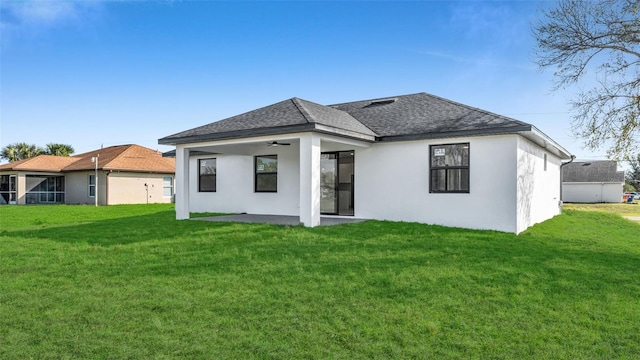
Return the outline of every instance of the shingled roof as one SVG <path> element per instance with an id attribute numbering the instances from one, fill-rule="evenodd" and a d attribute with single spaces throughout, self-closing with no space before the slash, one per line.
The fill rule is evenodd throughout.
<path id="1" fill-rule="evenodd" d="M 72 171 L 91 170 L 95 169 L 95 163 L 91 161 L 91 157 L 99 157 L 98 165 L 99 169 L 106 170 L 138 172 L 171 173 L 175 172 L 175 159 L 162 157 L 162 153 L 148 148 L 133 144 L 126 145 L 112 146 L 68 157 L 45 155 L 41 155 L 36 157 L 0 165 L 0 170 L 32 171 L 49 172 L 65 172 Z"/>
<path id="2" fill-rule="evenodd" d="M 332 132 L 362 140 L 375 141 L 405 140 L 419 138 L 506 133 L 529 131 L 534 127 L 530 124 L 425 93 L 407 95 L 358 101 L 325 106 L 298 98 L 294 98 L 222 120 L 188 130 L 159 139 L 159 144 L 172 144 L 253 136 L 280 134 L 305 131 Z"/>
<path id="3" fill-rule="evenodd" d="M 66 167 L 77 161 L 78 159 L 72 157 L 68 157 L 48 155 L 39 155 L 39 156 L 0 165 L 0 170 L 32 171 L 55 172 L 60 172 Z"/>
<path id="4" fill-rule="evenodd" d="M 355 136 L 368 136 L 371 140 L 376 136 L 373 132 L 360 122 L 352 117 L 349 113 L 297 98 L 293 98 L 222 120 L 188 130 L 160 139 L 159 143 L 171 144 L 192 141 L 196 141 L 231 138 L 260 135 L 268 135 L 306 131 L 311 131 L 323 126 L 336 131 L 344 130 Z"/>
<path id="5" fill-rule="evenodd" d="M 625 179 L 624 171 L 617 171 L 617 161 L 605 161 L 577 162 L 570 163 L 563 167 L 563 182 L 569 182 L 588 183 L 592 182 L 599 183 L 623 183 Z"/>
<path id="6" fill-rule="evenodd" d="M 171 135 L 158 140 L 159 144 L 174 145 L 226 139 L 235 139 L 268 135 L 276 135 L 306 132 L 316 132 L 335 135 L 370 142 L 399 141 L 453 137 L 504 134 L 519 134 L 557 155 L 562 159 L 570 159 L 569 152 L 531 124 L 425 93 L 405 95 L 329 105 L 322 105 L 298 98 L 294 98 L 202 126 Z"/>
<path id="7" fill-rule="evenodd" d="M 462 104 L 426 93 L 416 94 L 331 105 L 331 107 L 348 113 L 375 132 L 379 141 L 390 140 L 398 140 L 402 138 L 420 138 L 439 137 L 452 135 L 501 133 L 508 132 L 526 131 L 532 128 L 530 124 Z"/>

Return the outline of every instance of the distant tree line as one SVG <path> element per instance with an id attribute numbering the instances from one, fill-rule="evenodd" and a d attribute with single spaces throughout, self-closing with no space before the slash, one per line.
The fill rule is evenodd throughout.
<path id="1" fill-rule="evenodd" d="M 0 158 L 5 159 L 11 162 L 22 160 L 41 155 L 71 156 L 74 152 L 74 149 L 71 145 L 58 143 L 49 143 L 44 148 L 22 142 L 6 145 L 0 152 Z"/>

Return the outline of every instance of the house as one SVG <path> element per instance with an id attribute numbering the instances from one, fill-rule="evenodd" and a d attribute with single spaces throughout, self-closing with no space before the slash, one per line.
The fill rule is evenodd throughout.
<path id="1" fill-rule="evenodd" d="M 569 152 L 532 125 L 425 93 L 407 95 L 359 101 L 325 106 L 298 98 L 289 99 L 255 110 L 159 139 L 159 144 L 176 145 L 176 215 L 179 220 L 188 218 L 190 212 L 237 212 L 297 216 L 305 226 L 319 226 L 321 217 L 340 216 L 369 219 L 418 222 L 476 229 L 489 229 L 518 233 L 533 225 L 560 213 L 560 169 L 562 161 L 570 158 Z"/>
<path id="2" fill-rule="evenodd" d="M 150 203 L 172 203 L 174 192 L 175 159 L 163 158 L 160 152 L 137 145 L 121 145 L 108 147 L 69 157 L 44 155 L 0 165 L 0 204 L 95 204 L 97 195 L 99 205 Z"/>
<path id="3" fill-rule="evenodd" d="M 562 194 L 562 199 L 564 202 L 587 203 L 617 203 L 622 201 L 623 189 L 625 178 L 624 171 L 617 171 L 617 161 L 605 161 L 573 162 L 563 167 Z"/>

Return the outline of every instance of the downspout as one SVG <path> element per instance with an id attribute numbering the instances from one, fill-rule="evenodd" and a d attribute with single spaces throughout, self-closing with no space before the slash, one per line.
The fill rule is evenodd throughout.
<path id="1" fill-rule="evenodd" d="M 110 170 L 106 173 L 105 178 L 105 205 L 109 205 L 109 176 L 112 172 L 112 170 Z"/>
<path id="2" fill-rule="evenodd" d="M 571 155 L 571 159 L 567 162 L 561 164 L 560 169 L 560 193 L 559 206 L 560 210 L 562 210 L 563 202 L 562 198 L 563 192 L 562 188 L 563 178 L 563 167 L 571 163 L 575 160 L 576 156 L 575 155 Z"/>

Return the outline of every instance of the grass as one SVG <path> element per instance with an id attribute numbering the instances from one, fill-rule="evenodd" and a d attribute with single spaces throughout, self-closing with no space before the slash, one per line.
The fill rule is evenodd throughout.
<path id="1" fill-rule="evenodd" d="M 573 210 L 594 211 L 612 213 L 618 214 L 622 216 L 636 216 L 640 217 L 640 204 L 636 202 L 631 204 L 625 203 L 592 203 L 588 204 L 576 203 L 567 203 L 563 204 L 563 209 Z"/>
<path id="2" fill-rule="evenodd" d="M 173 207 L 166 205 L 136 206 L 0 206 L 0 359 L 120 358 L 297 358 L 374 359 L 378 358 L 573 359 L 639 358 L 640 354 L 640 225 L 614 214 L 570 210 L 517 236 L 511 234 L 379 221 L 316 228 L 174 220 Z"/>

